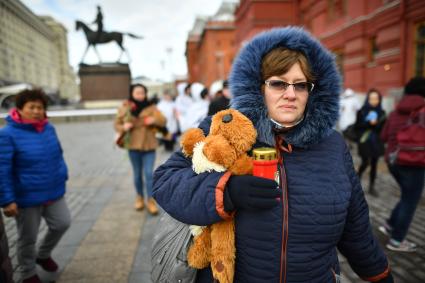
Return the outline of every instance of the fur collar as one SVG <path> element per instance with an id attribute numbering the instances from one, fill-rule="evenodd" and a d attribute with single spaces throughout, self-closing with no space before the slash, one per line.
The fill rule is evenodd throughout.
<path id="1" fill-rule="evenodd" d="M 277 28 L 260 34 L 251 40 L 240 52 L 233 64 L 230 76 L 230 88 L 232 95 L 231 106 L 250 118 L 258 132 L 258 140 L 269 145 L 274 145 L 274 135 L 272 129 L 272 124 L 268 118 L 266 105 L 261 90 L 261 61 L 264 55 L 274 48 L 281 46 L 302 51 L 306 56 L 316 77 L 315 86 L 308 99 L 304 120 L 285 135 L 286 141 L 297 147 L 305 148 L 318 143 L 330 134 L 338 118 L 340 86 L 341 80 L 332 54 L 328 51 L 304 29 L 297 27 L 288 27 L 284 28 Z"/>

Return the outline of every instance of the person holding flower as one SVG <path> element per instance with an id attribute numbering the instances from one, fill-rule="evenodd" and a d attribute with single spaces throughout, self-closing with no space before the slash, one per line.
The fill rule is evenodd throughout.
<path id="1" fill-rule="evenodd" d="M 153 170 L 155 158 L 155 150 L 158 144 L 155 134 L 157 127 L 164 127 L 166 123 L 166 119 L 157 108 L 154 103 L 150 102 L 147 97 L 148 89 L 142 84 L 134 84 L 130 86 L 130 92 L 129 97 L 118 110 L 114 125 L 117 133 L 124 136 L 124 147 L 128 150 L 133 172 L 135 189 L 137 193 L 135 204 L 135 210 L 143 210 L 145 206 L 144 197 L 144 183 L 145 183 L 147 194 L 147 208 L 148 212 L 155 216 L 159 212 L 155 201 L 152 197 L 152 186 Z M 144 176 L 142 177 L 142 170 Z"/>

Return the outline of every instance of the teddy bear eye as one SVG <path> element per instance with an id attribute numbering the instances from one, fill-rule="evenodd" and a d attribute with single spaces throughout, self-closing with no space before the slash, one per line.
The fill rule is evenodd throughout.
<path id="1" fill-rule="evenodd" d="M 222 121 L 222 122 L 227 123 L 231 122 L 233 118 L 232 114 L 227 114 L 223 116 Z"/>

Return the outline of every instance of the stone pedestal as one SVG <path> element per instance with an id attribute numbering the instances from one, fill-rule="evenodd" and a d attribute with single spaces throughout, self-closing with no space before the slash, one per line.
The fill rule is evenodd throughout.
<path id="1" fill-rule="evenodd" d="M 128 97 L 130 82 L 131 84 L 131 73 L 128 64 L 121 64 L 114 63 L 110 64 L 102 64 L 92 65 L 80 64 L 79 73 L 80 80 L 81 100 L 84 102 L 93 101 L 122 100 Z"/>

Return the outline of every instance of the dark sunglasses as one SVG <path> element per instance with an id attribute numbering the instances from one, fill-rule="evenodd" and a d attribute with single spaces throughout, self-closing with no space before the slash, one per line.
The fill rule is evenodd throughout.
<path id="1" fill-rule="evenodd" d="M 306 92 L 310 93 L 313 89 L 314 88 L 314 84 L 310 82 L 300 82 L 291 84 L 281 80 L 266 80 L 265 83 L 270 89 L 278 91 L 285 91 L 289 88 L 288 87 L 292 85 L 294 89 L 295 92 L 305 93 Z"/>

